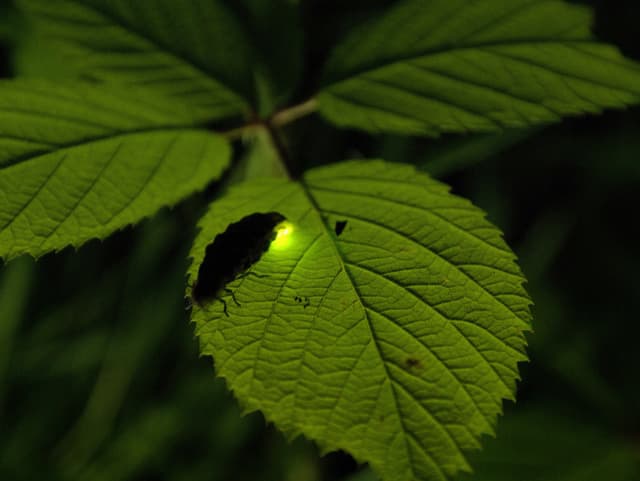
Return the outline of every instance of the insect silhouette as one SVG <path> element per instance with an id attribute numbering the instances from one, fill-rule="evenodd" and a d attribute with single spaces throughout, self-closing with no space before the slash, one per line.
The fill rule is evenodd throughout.
<path id="1" fill-rule="evenodd" d="M 340 236 L 344 230 L 347 224 L 347 221 L 345 220 L 341 221 L 336 221 L 335 226 L 335 232 L 336 236 Z"/>
<path id="2" fill-rule="evenodd" d="M 310 305 L 310 301 L 308 297 L 305 297 L 295 296 L 294 299 L 297 303 L 302 304 L 305 309 Z"/>
<path id="3" fill-rule="evenodd" d="M 276 212 L 252 214 L 229 226 L 224 232 L 216 236 L 212 243 L 207 246 L 203 261 L 199 268 L 197 279 L 192 287 L 191 296 L 193 303 L 202 306 L 217 298 L 223 303 L 224 313 L 228 316 L 227 303 L 218 296 L 222 290 L 230 293 L 232 298 L 236 304 L 240 305 L 231 290 L 226 288 L 226 284 L 239 277 L 248 274 L 247 270 L 261 258 L 277 235 L 275 227 L 286 219 Z"/>

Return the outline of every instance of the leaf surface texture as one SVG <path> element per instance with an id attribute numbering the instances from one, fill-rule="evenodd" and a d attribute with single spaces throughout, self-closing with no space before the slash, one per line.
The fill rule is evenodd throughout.
<path id="1" fill-rule="evenodd" d="M 251 47 L 240 22 L 221 0 L 196 0 L 185 2 L 166 0 L 129 1 L 125 0 L 20 0 L 20 4 L 35 22 L 36 31 L 52 44 L 53 50 L 76 74 L 92 79 L 140 87 L 182 102 L 219 118 L 246 114 L 253 97 L 253 75 L 251 69 Z"/>
<path id="2" fill-rule="evenodd" d="M 337 47 L 326 68 L 324 86 L 319 96 L 320 110 L 331 122 L 344 127 L 355 127 L 375 132 L 435 135 L 445 132 L 486 131 L 558 121 L 563 116 L 599 111 L 607 107 L 617 108 L 637 102 L 640 97 L 640 66 L 624 58 L 615 47 L 596 42 L 590 32 L 592 14 L 587 8 L 555 0 L 409 0 L 400 3 L 379 19 L 356 30 Z"/>
<path id="3" fill-rule="evenodd" d="M 285 216 L 291 228 L 288 236 L 278 237 L 250 272 L 227 284 L 239 306 L 225 290 L 209 302 L 194 306 L 193 316 L 203 353 L 214 357 L 217 373 L 224 378 L 246 410 L 260 410 L 290 437 L 302 434 L 317 441 L 324 451 L 343 449 L 372 466 L 384 480 L 447 480 L 469 467 L 464 453 L 479 448 L 480 435 L 492 432 L 504 398 L 513 398 L 518 362 L 526 359 L 524 332 L 530 328 L 529 298 L 522 287 L 523 278 L 499 232 L 472 204 L 449 193 L 447 187 L 410 167 L 375 161 L 353 161 L 310 170 L 300 182 L 271 179 L 247 182 L 213 204 L 200 223 L 201 230 L 193 246 L 189 282 L 193 286 L 207 246 L 231 224 L 253 213 L 275 211 Z M 347 221 L 339 236 L 334 223 Z M 228 318 L 219 299 L 228 303 Z"/>
<path id="4" fill-rule="evenodd" d="M 219 176 L 229 163 L 230 150 L 225 140 L 209 132 L 191 127 L 199 119 L 189 110 L 138 92 L 112 91 L 79 86 L 65 87 L 39 82 L 0 82 L 0 257 L 7 259 L 26 253 L 36 256 L 71 245 L 77 246 L 93 238 L 103 238 L 117 230 L 153 214 L 161 207 L 174 204 Z"/>

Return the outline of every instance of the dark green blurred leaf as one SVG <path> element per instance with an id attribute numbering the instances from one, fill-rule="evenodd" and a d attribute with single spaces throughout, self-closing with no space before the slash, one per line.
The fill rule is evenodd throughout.
<path id="1" fill-rule="evenodd" d="M 3 403 L 8 384 L 7 376 L 10 371 L 10 360 L 13 353 L 17 332 L 25 314 L 28 301 L 34 268 L 34 260 L 24 257 L 0 269 L 1 276 L 0 281 L 0 421 L 3 416 Z"/>
<path id="2" fill-rule="evenodd" d="M 258 103 L 258 113 L 263 116 L 268 116 L 277 108 L 287 104 L 299 81 L 302 71 L 303 51 L 303 34 L 301 27 L 299 8 L 296 3 L 289 0 L 227 0 L 227 4 L 237 12 L 251 38 L 253 53 L 253 66 L 256 76 L 256 84 Z"/>
<path id="3" fill-rule="evenodd" d="M 475 474 L 462 476 L 460 480 L 479 481 L 550 481 L 627 481 L 640 479 L 640 452 L 637 445 L 611 435 L 600 429 L 573 418 L 565 411 L 546 406 L 541 408 L 524 410 L 520 409 L 507 415 L 500 423 L 496 439 L 487 441 L 484 450 L 472 458 Z"/>

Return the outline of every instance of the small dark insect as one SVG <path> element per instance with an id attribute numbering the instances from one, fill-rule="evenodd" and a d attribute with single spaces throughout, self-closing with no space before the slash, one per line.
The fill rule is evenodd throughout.
<path id="1" fill-rule="evenodd" d="M 206 303 L 216 298 L 222 301 L 225 313 L 228 317 L 227 305 L 225 301 L 219 297 L 220 290 L 225 290 L 230 293 L 235 303 L 240 306 L 232 292 L 224 286 L 241 275 L 261 258 L 277 235 L 275 227 L 286 219 L 283 216 L 274 212 L 263 214 L 259 213 L 250 215 L 233 224 L 229 225 L 225 232 L 216 236 L 213 242 L 207 246 L 204 259 L 199 269 L 197 279 L 192 288 L 191 295 L 193 302 L 201 306 Z"/>
<path id="2" fill-rule="evenodd" d="M 305 297 L 295 296 L 294 299 L 297 303 L 301 303 L 305 309 L 310 305 L 310 301 L 308 297 Z"/>
<path id="3" fill-rule="evenodd" d="M 347 221 L 345 220 L 341 221 L 336 221 L 335 226 L 335 230 L 336 236 L 340 236 L 344 230 L 347 224 Z"/>

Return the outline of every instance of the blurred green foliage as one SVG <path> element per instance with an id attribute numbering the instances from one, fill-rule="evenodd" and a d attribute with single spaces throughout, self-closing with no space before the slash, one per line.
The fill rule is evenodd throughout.
<path id="1" fill-rule="evenodd" d="M 196 220 L 217 189 L 213 186 L 210 191 L 101 243 L 93 241 L 76 252 L 69 249 L 36 262 L 24 257 L 0 268 L 0 480 L 222 480 L 363 481 L 373 479 L 368 470 L 356 473 L 357 467 L 346 455 L 334 454 L 320 458 L 314 446 L 302 439 L 290 444 L 257 414 L 243 417 L 223 383 L 214 379 L 210 360 L 199 358 L 183 296 L 188 249 L 194 236 Z M 535 305 L 529 364 L 524 365 L 517 405 L 508 404 L 495 440 L 486 440 L 486 449 L 475 457 L 476 480 L 632 481 L 640 478 L 640 400 L 639 367 L 640 257 L 637 252 L 640 175 L 640 110 L 636 109 L 567 121 L 550 128 L 488 136 L 449 135 L 437 140 L 407 139 L 337 131 L 313 116 L 286 128 L 292 149 L 307 167 L 335 159 L 379 156 L 398 162 L 411 161 L 452 185 L 453 189 L 487 211 L 520 258 Z M 304 34 L 305 67 L 289 66 L 302 78 L 299 99 L 312 91 L 329 42 L 391 1 L 312 0 L 300 2 Z M 634 0 L 595 3 L 599 38 L 620 45 L 627 56 L 640 60 L 640 4 Z M 5 76 L 12 74 L 11 46 L 22 34 L 20 20 L 5 1 L 0 3 L 0 72 Z M 264 26 L 256 25 L 256 32 L 264 35 Z"/>

